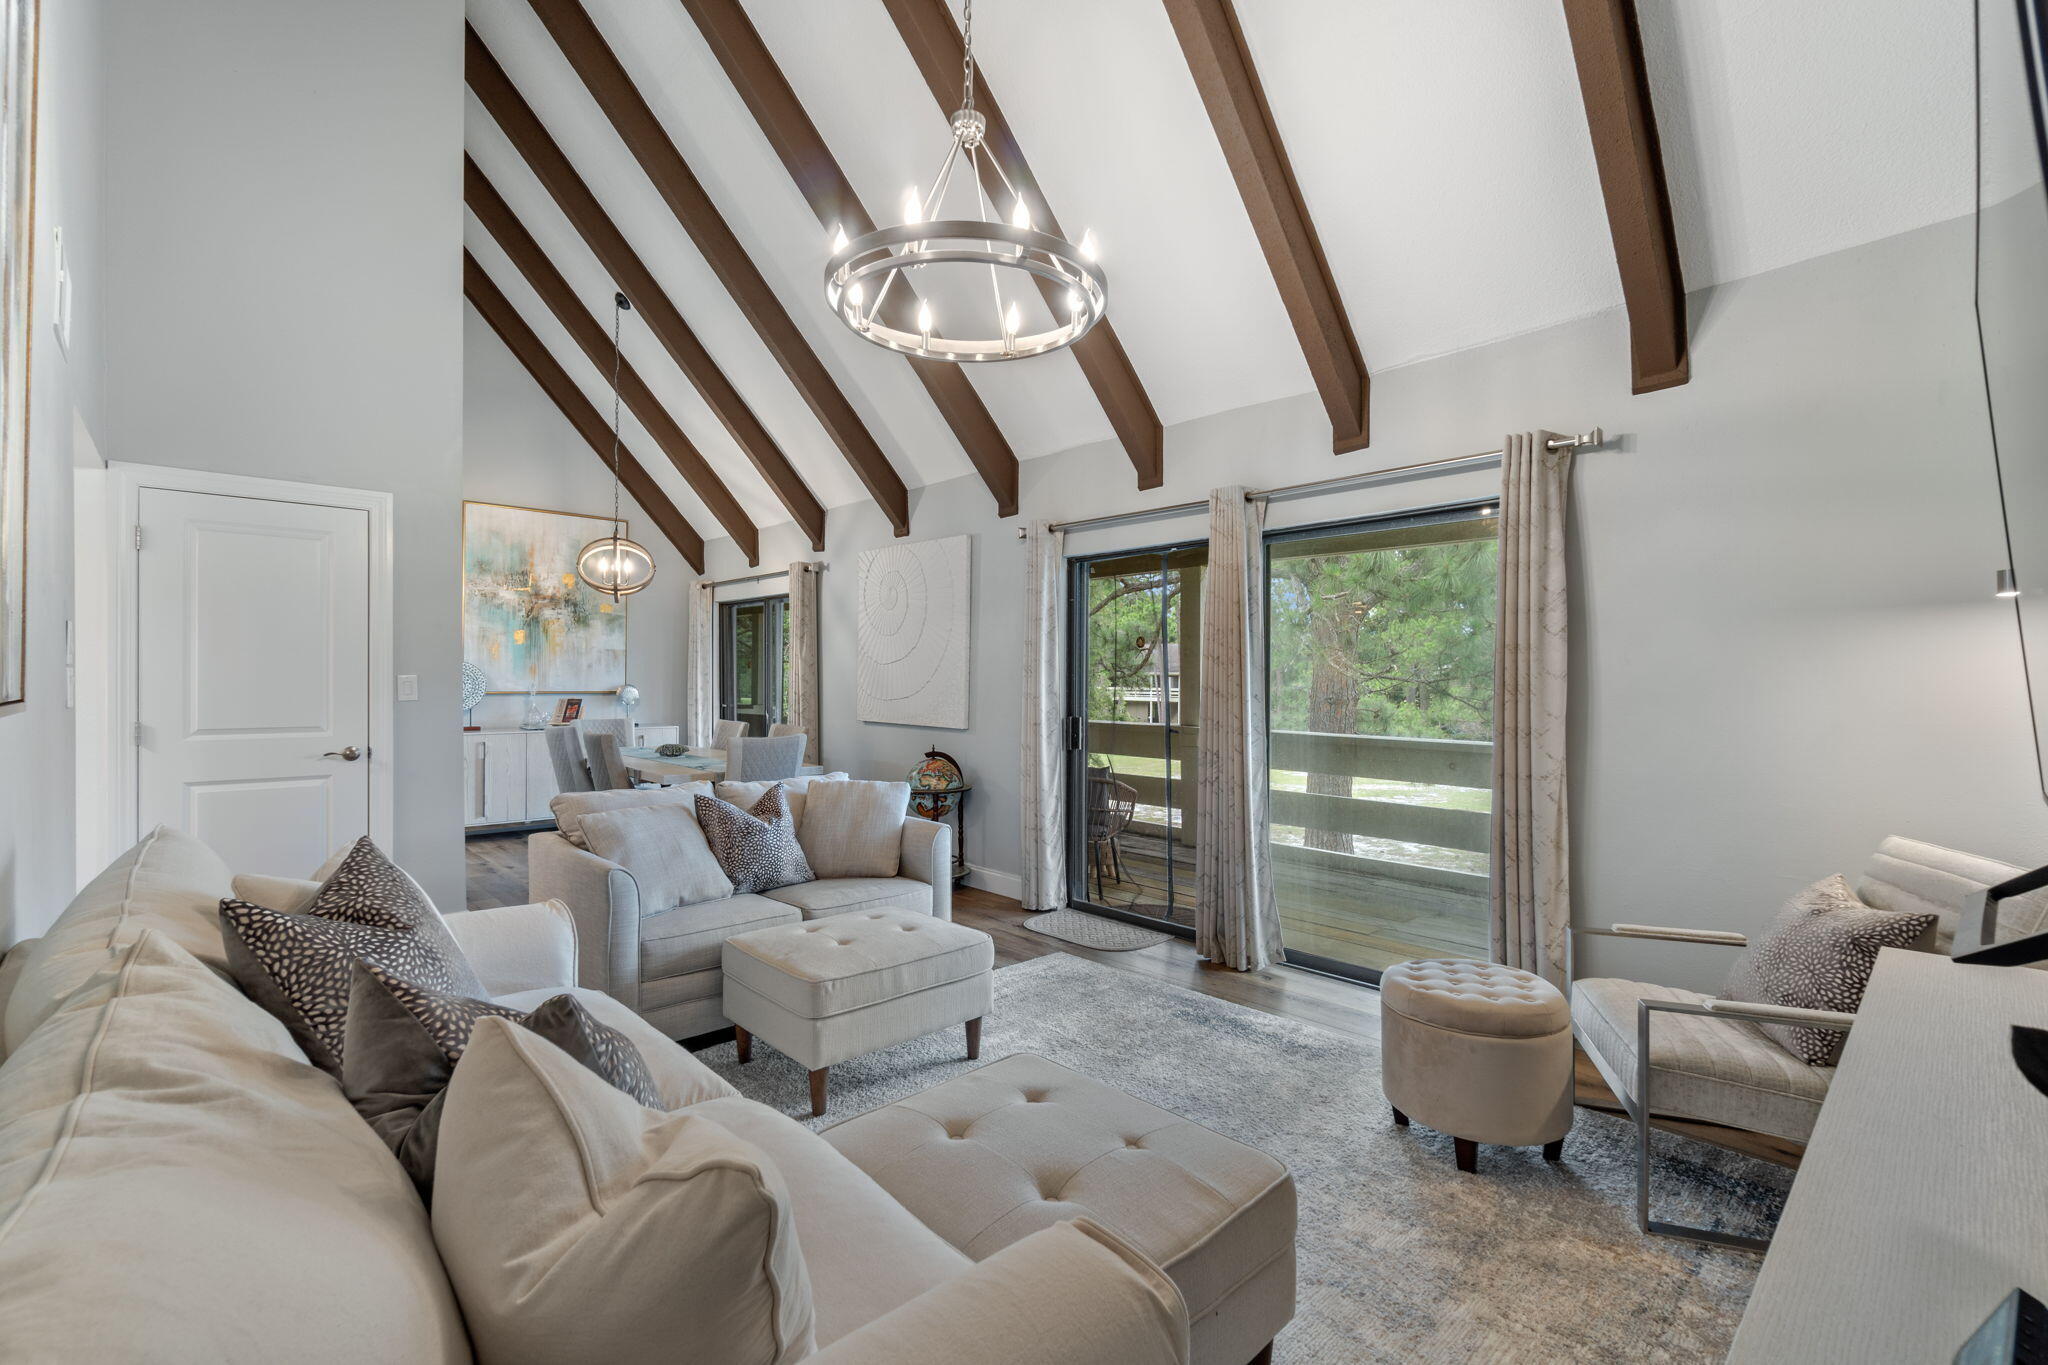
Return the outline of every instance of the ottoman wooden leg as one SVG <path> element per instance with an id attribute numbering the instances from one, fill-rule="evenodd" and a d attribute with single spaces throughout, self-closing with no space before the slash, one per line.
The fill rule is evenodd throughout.
<path id="1" fill-rule="evenodd" d="M 809 1071 L 809 1083 L 813 1117 L 823 1116 L 826 1111 L 829 1067 Z"/>
<path id="2" fill-rule="evenodd" d="M 1563 1144 L 1563 1138 L 1549 1143 L 1544 1144 L 1542 1151 L 1543 1158 L 1547 1161 L 1555 1162 L 1561 1160 Z"/>
<path id="3" fill-rule="evenodd" d="M 1476 1141 L 1462 1138 L 1454 1138 L 1456 1166 L 1461 1172 L 1476 1173 L 1476 1161 L 1477 1145 Z"/>
<path id="4" fill-rule="evenodd" d="M 751 1061 L 751 1035 L 746 1028 L 735 1026 L 735 1039 L 737 1055 L 737 1059 L 740 1064 L 745 1064 Z"/>
<path id="5" fill-rule="evenodd" d="M 1391 1107 L 1393 1120 L 1396 1126 L 1405 1127 L 1409 1126 L 1410 1121 L 1407 1115 L 1397 1107 Z"/>
<path id="6" fill-rule="evenodd" d="M 966 1053 L 968 1060 L 977 1060 L 980 1053 L 982 1018 L 978 1017 L 965 1022 Z"/>

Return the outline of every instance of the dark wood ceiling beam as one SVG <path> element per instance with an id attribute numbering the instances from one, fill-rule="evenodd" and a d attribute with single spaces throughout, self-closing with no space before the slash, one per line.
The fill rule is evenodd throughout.
<path id="1" fill-rule="evenodd" d="M 808 537 L 814 550 L 824 550 L 824 509 L 634 251 L 473 28 L 466 28 L 465 78 L 470 87 L 610 275 Z"/>
<path id="2" fill-rule="evenodd" d="M 1690 378 L 1685 295 L 1675 231 L 1634 0 L 1562 0 L 1629 319 L 1633 391 L 1638 394 L 1683 384 Z"/>
<path id="3" fill-rule="evenodd" d="M 684 230 L 901 537 L 909 532 L 909 499 L 906 485 L 757 268 L 590 17 L 578 0 L 530 0 L 530 5 Z"/>
<path id="4" fill-rule="evenodd" d="M 1165 6 L 1331 422 L 1334 452 L 1343 454 L 1369 445 L 1369 374 L 1275 123 L 1231 0 L 1164 0 Z"/>
<path id="5" fill-rule="evenodd" d="M 1158 487 L 1163 481 L 1163 427 L 1110 323 L 1105 319 L 1071 348 L 1135 469 L 1138 489 Z M 946 0 L 882 0 L 894 24 L 944 115 L 949 119 L 959 103 L 964 43 Z M 1025 201 L 1037 226 L 1056 235 L 1066 235 L 1046 200 L 997 101 L 977 66 L 975 107 L 987 118 L 982 176 L 985 191 L 1005 215 L 1010 201 L 1002 176 L 987 158 L 998 161 L 1010 184 Z M 1063 290 L 1042 278 L 1038 283 L 1056 317 L 1064 310 Z"/>
<path id="6" fill-rule="evenodd" d="M 613 364 L 612 340 L 599 318 L 588 310 L 480 168 L 466 154 L 464 170 L 464 201 L 591 362 L 608 374 Z M 633 412 L 745 555 L 749 565 L 758 564 L 758 528 L 632 366 L 620 356 L 618 367 L 619 390 L 627 408 Z"/>
<path id="7" fill-rule="evenodd" d="M 464 254 L 464 294 L 589 446 L 609 474 L 613 433 L 601 414 L 576 385 L 480 265 L 466 250 Z M 699 575 L 705 571 L 704 541 L 636 458 L 621 446 L 619 456 L 619 479 L 625 490 Z"/>
<path id="8" fill-rule="evenodd" d="M 738 0 L 680 0 L 824 229 L 842 228 L 850 238 L 864 235 L 876 226 Z M 1017 514 L 1018 460 L 959 364 L 905 356 L 996 501 L 999 517 Z M 882 302 L 884 322 L 905 331 L 916 331 L 916 295 L 906 275 Z"/>

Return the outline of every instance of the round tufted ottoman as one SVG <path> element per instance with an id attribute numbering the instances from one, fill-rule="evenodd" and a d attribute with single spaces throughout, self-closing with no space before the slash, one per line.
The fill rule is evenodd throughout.
<path id="1" fill-rule="evenodd" d="M 1458 1169 L 1475 1171 L 1477 1144 L 1543 1145 L 1545 1159 L 1557 1160 L 1572 1121 L 1573 1067 L 1570 1015 L 1567 999 L 1556 987 L 1527 971 L 1472 960 L 1419 960 L 1394 965 L 1382 975 L 1382 1083 L 1396 1123 L 1405 1127 L 1412 1117 L 1454 1138 Z"/>

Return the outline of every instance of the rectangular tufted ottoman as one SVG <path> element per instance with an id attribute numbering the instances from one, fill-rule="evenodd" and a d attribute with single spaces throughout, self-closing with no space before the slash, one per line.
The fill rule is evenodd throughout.
<path id="1" fill-rule="evenodd" d="M 1295 1311 L 1296 1193 L 1289 1170 L 1263 1153 L 1036 1055 L 1019 1054 L 830 1128 L 822 1136 L 947 1241 L 978 1262 L 1041 1228 L 1085 1215 L 1130 1241 L 1173 1277 L 1190 1311 L 1193 1365 L 1242 1365 L 1260 1358 Z"/>
<path id="2" fill-rule="evenodd" d="M 808 1069 L 814 1117 L 825 1112 L 829 1069 L 832 1064 L 964 1022 L 968 1058 L 978 1057 L 980 1024 L 992 1001 L 993 941 L 986 933 L 920 912 L 854 911 L 823 919 L 772 926 L 731 937 L 723 943 L 724 1013 L 736 1025 L 739 1062 L 750 1061 L 752 1037 L 758 1036 Z"/>

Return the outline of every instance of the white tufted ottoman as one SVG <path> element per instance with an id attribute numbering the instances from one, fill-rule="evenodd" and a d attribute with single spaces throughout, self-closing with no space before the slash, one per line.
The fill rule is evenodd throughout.
<path id="1" fill-rule="evenodd" d="M 986 933 L 917 911 L 853 912 L 810 921 L 784 924 L 733 936 L 723 943 L 724 1013 L 736 1025 L 739 1062 L 748 1062 L 755 1035 L 808 1068 L 814 1117 L 825 1113 L 830 1065 L 964 1022 L 968 1058 L 978 1057 L 980 1024 L 992 1001 L 993 941 Z"/>
<path id="2" fill-rule="evenodd" d="M 1561 991 L 1539 977 L 1515 968 L 1470 960 L 1418 960 L 1391 966 L 1382 976 L 1382 1081 L 1396 1125 L 1406 1126 L 1412 1117 L 1454 1138 L 1458 1169 L 1475 1171 L 1477 1144 L 1543 1145 L 1545 1159 L 1558 1160 L 1573 1114 L 1573 1062 L 1569 1005 Z"/>
<path id="3" fill-rule="evenodd" d="M 1139 1248 L 1174 1280 L 1187 1305 L 1191 1327 L 1190 1365 L 1235 1365 L 1269 1361 L 1272 1340 L 1295 1313 L 1297 1192 L 1286 1166 L 1262 1152 L 1039 1056 L 1017 1054 L 828 1129 L 823 1138 L 961 1252 L 978 1262 L 1042 1228 L 1077 1217 L 1091 1218 Z M 1061 1305 L 1050 1301 L 1039 1308 L 1055 1316 Z"/>

